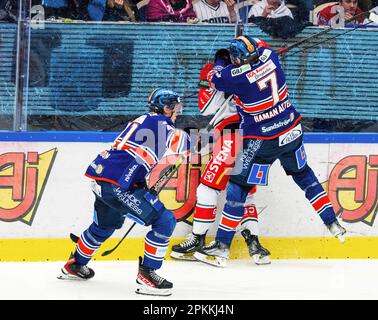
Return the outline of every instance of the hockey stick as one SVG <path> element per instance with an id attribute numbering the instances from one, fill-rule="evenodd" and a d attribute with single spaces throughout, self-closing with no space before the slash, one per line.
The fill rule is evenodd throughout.
<path id="1" fill-rule="evenodd" d="M 205 128 L 200 129 L 199 136 L 200 137 L 202 136 L 202 132 L 204 134 L 208 134 L 212 132 L 218 124 L 222 121 L 224 116 L 227 112 L 227 105 L 231 99 L 232 99 L 233 95 L 230 95 L 222 104 L 222 105 L 218 110 L 216 113 L 209 122 Z M 201 153 L 201 150 L 205 148 L 209 143 L 209 139 L 208 138 L 202 146 L 202 139 L 198 138 L 198 140 L 195 146 L 195 152 L 200 153 Z"/>
<path id="2" fill-rule="evenodd" d="M 102 256 L 106 256 L 110 254 L 116 250 L 123 241 L 128 235 L 134 227 L 136 224 L 135 220 L 132 225 L 129 228 L 125 234 L 114 248 L 111 249 L 103 252 L 101 255 Z"/>
<path id="3" fill-rule="evenodd" d="M 333 30 L 335 30 L 336 29 L 331 26 L 330 27 L 323 30 L 317 33 L 303 39 L 286 47 L 280 49 L 275 52 L 278 54 L 284 54 L 285 52 L 297 47 L 304 43 L 309 41 L 309 40 L 318 38 L 320 36 L 328 33 Z M 347 20 L 345 20 L 344 24 L 346 24 L 352 22 L 358 18 L 365 16 L 368 17 L 366 16 L 376 15 L 374 12 L 370 11 L 367 11 L 360 13 Z"/>
<path id="4" fill-rule="evenodd" d="M 172 176 L 178 169 L 188 155 L 188 151 L 185 155 L 179 157 L 175 164 L 174 164 L 166 170 L 162 176 L 158 179 L 150 189 L 150 191 L 156 195 L 161 191 L 168 182 Z M 133 223 L 122 238 L 115 247 L 102 253 L 102 256 L 106 256 L 110 254 L 115 251 L 127 236 L 136 224 L 136 222 L 133 222 Z"/>
<path id="5" fill-rule="evenodd" d="M 151 192 L 157 195 L 164 187 L 168 182 L 172 176 L 178 169 L 179 167 L 187 157 L 189 155 L 189 151 L 184 155 L 180 156 L 176 163 L 169 167 L 162 175 L 154 184 L 150 189 Z M 106 256 L 110 254 L 116 250 L 134 227 L 136 224 L 136 222 L 133 222 L 133 223 L 129 228 L 125 234 L 117 244 L 115 247 L 102 253 L 101 256 Z M 79 238 L 78 236 L 72 233 L 70 233 L 70 238 L 74 243 L 78 243 Z"/>
<path id="6" fill-rule="evenodd" d="M 294 52 L 286 56 L 292 56 L 305 51 L 312 48 L 329 41 L 337 38 L 346 34 L 362 27 L 364 27 L 376 21 L 370 21 L 367 23 L 346 31 L 337 35 L 328 38 L 322 41 L 320 41 L 310 46 L 305 47 L 300 50 Z"/>

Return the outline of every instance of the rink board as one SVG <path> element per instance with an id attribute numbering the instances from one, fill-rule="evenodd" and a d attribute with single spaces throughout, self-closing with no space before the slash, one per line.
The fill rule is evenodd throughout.
<path id="1" fill-rule="evenodd" d="M 90 181 L 83 176 L 87 166 L 99 152 L 109 147 L 116 134 L 94 133 L 1 133 L 0 140 L 0 261 L 43 261 L 65 260 L 74 247 L 67 238 L 70 232 L 80 234 L 92 221 L 94 195 L 90 191 Z M 278 259 L 297 258 L 377 258 L 378 231 L 376 217 L 378 202 L 378 134 L 305 134 L 306 150 L 310 165 L 327 190 L 336 209 L 349 233 L 349 238 L 343 246 L 337 240 L 330 238 L 328 232 L 291 178 L 286 176 L 277 162 L 271 167 L 268 186 L 261 186 L 256 195 L 256 204 L 260 214 L 260 231 L 262 242 L 272 251 L 272 257 Z M 175 213 L 178 223 L 171 243 L 177 243 L 189 233 L 195 198 L 195 192 L 201 170 L 206 162 L 205 158 L 189 165 L 183 166 L 160 195 L 161 200 Z M 135 259 L 143 253 L 143 238 L 147 229 L 138 225 L 121 247 L 106 259 L 111 260 L 122 260 Z M 247 257 L 247 249 L 238 234 L 232 246 L 232 257 Z M 112 247 L 123 235 L 130 222 L 126 221 L 124 228 L 116 232 L 99 253 Z M 215 224 L 209 232 L 209 241 L 215 233 Z M 223 193 L 218 204 L 221 208 L 224 201 Z M 105 259 L 98 254 L 95 259 Z"/>

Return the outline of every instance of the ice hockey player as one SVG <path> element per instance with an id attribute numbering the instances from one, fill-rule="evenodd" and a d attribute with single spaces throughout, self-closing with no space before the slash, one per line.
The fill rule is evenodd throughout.
<path id="1" fill-rule="evenodd" d="M 211 158 L 202 174 L 199 185 L 197 189 L 197 201 L 193 218 L 193 229 L 187 240 L 172 247 L 171 257 L 180 260 L 196 260 L 193 256 L 195 250 L 200 248 L 205 245 L 205 237 L 211 225 L 215 222 L 216 216 L 216 208 L 219 195 L 221 191 L 225 189 L 230 177 L 229 174 L 234 164 L 236 156 L 241 146 L 241 140 L 236 130 L 239 126 L 240 119 L 235 107 L 232 94 L 226 98 L 224 93 L 211 88 L 207 79 L 207 75 L 213 66 L 211 63 L 205 65 L 200 74 L 198 101 L 200 111 L 203 116 L 214 115 L 210 123 L 214 128 L 214 138 L 215 144 Z M 244 238 L 247 245 L 250 256 L 257 265 L 270 264 L 270 252 L 262 246 L 259 240 L 258 217 L 256 206 L 254 204 L 254 195 L 257 187 L 253 186 L 248 193 L 244 206 L 244 215 L 240 221 L 241 233 Z M 235 228 L 235 222 L 224 216 L 221 224 L 222 228 Z M 264 44 L 261 41 L 259 45 Z"/>
<path id="2" fill-rule="evenodd" d="M 223 219 L 231 219 L 237 224 L 244 215 L 244 204 L 250 189 L 256 185 L 267 185 L 269 169 L 274 162 L 279 159 L 284 170 L 305 193 L 306 197 L 331 233 L 343 242 L 346 230 L 339 224 L 328 196 L 312 170 L 307 163 L 307 158 L 303 143 L 303 132 L 300 121 L 301 117 L 289 99 L 284 72 L 280 64 L 278 55 L 271 49 L 263 46 L 259 48 L 255 40 L 247 36 L 240 36 L 231 41 L 229 51 L 222 49 L 217 52 L 214 66 L 208 75 L 208 79 L 214 89 L 234 95 L 241 120 L 240 126 L 243 134 L 243 151 L 237 156 L 236 163 L 226 190 L 226 202 L 223 210 L 221 222 L 218 228 L 215 241 L 195 252 L 194 257 L 198 260 L 218 266 L 223 266 L 228 258 L 230 246 L 235 233 L 235 228 L 224 228 L 222 224 Z M 232 174 L 238 170 L 238 174 Z"/>
<path id="3" fill-rule="evenodd" d="M 143 225 L 152 227 L 145 237 L 144 258 L 139 257 L 139 270 L 136 281 L 137 285 L 136 293 L 150 295 L 166 296 L 172 293 L 173 284 L 157 274 L 156 270 L 161 267 L 168 247 L 169 241 L 176 224 L 176 219 L 172 212 L 166 209 L 159 200 L 156 193 L 151 192 L 146 186 L 145 179 L 153 166 L 167 154 L 188 155 L 190 144 L 189 136 L 181 130 L 175 129 L 174 125 L 177 115 L 181 112 L 182 106 L 179 95 L 172 90 L 157 88 L 151 92 L 148 99 L 150 112 L 130 122 L 115 140 L 110 150 L 102 151 L 89 166 L 86 172 L 86 176 L 93 179 L 92 188 L 95 194 L 94 213 L 93 223 L 81 235 L 77 243 L 75 252 L 61 270 L 60 279 L 78 279 L 86 280 L 94 277 L 94 271 L 87 266 L 88 263 L 100 247 L 113 233 L 117 229 L 121 228 L 126 216 Z"/>

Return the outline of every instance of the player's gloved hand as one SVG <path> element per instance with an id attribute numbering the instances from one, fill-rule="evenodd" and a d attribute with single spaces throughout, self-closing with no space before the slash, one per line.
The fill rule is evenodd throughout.
<path id="1" fill-rule="evenodd" d="M 214 61 L 215 62 L 219 59 L 223 60 L 225 62 L 225 66 L 230 65 L 231 63 L 230 53 L 229 53 L 228 49 L 224 48 L 221 48 L 223 49 L 219 49 L 215 54 Z"/>

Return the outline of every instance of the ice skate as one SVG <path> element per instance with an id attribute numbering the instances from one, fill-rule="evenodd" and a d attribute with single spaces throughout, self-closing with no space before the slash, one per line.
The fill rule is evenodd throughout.
<path id="1" fill-rule="evenodd" d="M 225 267 L 227 264 L 227 259 L 228 261 L 230 251 L 229 246 L 219 241 L 213 241 L 207 246 L 202 247 L 195 252 L 193 256 L 198 260 L 211 265 L 219 267 Z"/>
<path id="2" fill-rule="evenodd" d="M 57 277 L 58 279 L 65 280 L 87 280 L 91 278 L 95 275 L 94 271 L 85 265 L 82 265 L 78 264 L 73 256 L 71 256 L 67 263 L 64 266 L 61 270 L 61 272 Z"/>
<path id="3" fill-rule="evenodd" d="M 142 266 L 142 257 L 139 257 L 139 268 L 138 275 L 136 280 L 137 284 L 137 288 L 135 292 L 138 294 L 158 296 L 168 296 L 172 294 L 173 284 L 162 277 L 156 274 L 155 270 Z"/>
<path id="4" fill-rule="evenodd" d="M 269 264 L 271 263 L 270 258 L 270 251 L 263 247 L 259 241 L 258 236 L 254 235 L 252 235 L 250 231 L 246 229 L 241 232 L 241 233 L 244 238 L 247 245 L 248 246 L 249 254 L 255 263 L 255 264 L 260 265 L 264 265 Z"/>
<path id="5" fill-rule="evenodd" d="M 327 226 L 328 229 L 333 236 L 339 239 L 340 242 L 344 244 L 345 240 L 346 229 L 340 225 L 338 221 L 337 220 L 332 223 L 328 225 Z"/>
<path id="6" fill-rule="evenodd" d="M 193 255 L 196 249 L 198 249 L 202 248 L 205 244 L 205 238 L 206 234 L 202 235 L 198 235 L 193 233 L 191 233 L 188 238 L 188 239 L 179 244 L 173 246 L 170 255 L 170 256 L 175 259 L 182 260 L 197 261 L 196 260 Z"/>

